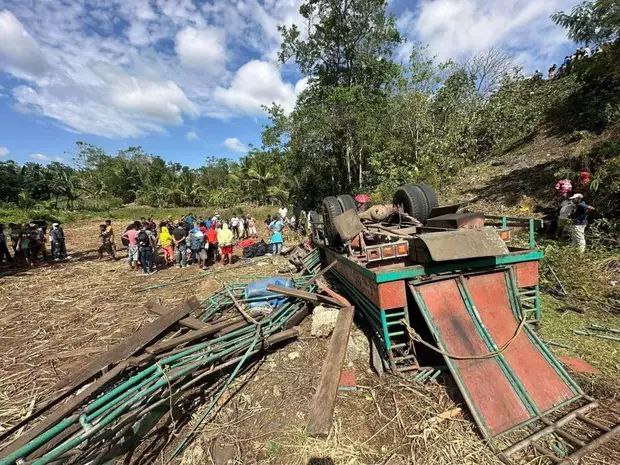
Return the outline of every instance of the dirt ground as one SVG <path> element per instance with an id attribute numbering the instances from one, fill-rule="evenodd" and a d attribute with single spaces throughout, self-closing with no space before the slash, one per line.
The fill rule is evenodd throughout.
<path id="1" fill-rule="evenodd" d="M 182 465 L 215 464 L 385 464 L 499 464 L 491 450 L 482 440 L 449 375 L 423 385 L 395 376 L 380 377 L 370 369 L 368 339 L 356 324 L 351 335 L 345 366 L 355 372 L 356 390 L 339 392 L 332 431 L 327 439 L 310 438 L 305 432 L 309 406 L 327 349 L 328 339 L 310 337 L 310 318 L 301 325 L 301 336 L 296 340 L 268 353 L 251 373 L 230 388 L 231 397 L 211 421 L 203 425 L 198 437 L 181 458 Z M 50 387 L 95 355 L 108 349 L 154 317 L 145 310 L 146 301 L 155 299 L 170 307 L 192 294 L 204 299 L 219 286 L 219 281 L 231 281 L 247 275 L 267 275 L 287 271 L 281 262 L 267 261 L 228 270 L 218 265 L 207 273 L 194 268 L 167 268 L 147 277 L 129 270 L 122 251 L 119 260 L 97 260 L 97 222 L 84 222 L 65 228 L 71 261 L 28 269 L 0 269 L 0 431 L 26 415 L 51 395 Z M 583 463 L 592 464 L 620 464 L 618 451 L 604 448 Z M 588 375 L 578 377 L 586 391 L 594 393 L 599 385 Z"/>

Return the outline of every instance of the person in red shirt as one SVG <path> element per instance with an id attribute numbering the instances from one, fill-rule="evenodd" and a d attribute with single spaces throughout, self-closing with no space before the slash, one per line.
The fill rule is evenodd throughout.
<path id="1" fill-rule="evenodd" d="M 138 262 L 138 254 L 139 248 L 137 239 L 138 231 L 135 224 L 131 224 L 125 232 L 122 237 L 128 241 L 128 245 L 127 249 L 128 253 L 128 261 L 131 269 L 135 268 Z"/>
<path id="2" fill-rule="evenodd" d="M 214 220 L 211 225 L 211 227 L 207 231 L 206 236 L 208 243 L 208 253 L 213 262 L 217 261 L 218 247 L 217 235 L 216 224 Z"/>

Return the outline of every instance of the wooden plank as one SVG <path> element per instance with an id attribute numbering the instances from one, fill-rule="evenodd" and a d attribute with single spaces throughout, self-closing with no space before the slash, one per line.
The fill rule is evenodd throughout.
<path id="1" fill-rule="evenodd" d="M 309 301 L 315 303 L 324 303 L 335 306 L 339 307 L 343 304 L 337 300 L 337 299 L 319 294 L 309 292 L 298 289 L 281 287 L 280 286 L 268 285 L 266 289 L 268 291 L 287 296 Z"/>
<path id="2" fill-rule="evenodd" d="M 161 307 L 155 306 L 159 312 L 163 310 L 166 314 L 151 323 L 147 324 L 127 339 L 116 345 L 112 349 L 101 354 L 82 369 L 61 380 L 53 387 L 51 391 L 59 391 L 57 396 L 52 400 L 38 409 L 32 414 L 2 434 L 2 441 L 20 428 L 26 425 L 53 406 L 57 404 L 78 388 L 110 365 L 126 359 L 154 340 L 170 327 L 192 311 L 193 308 L 199 305 L 198 300 L 194 297 L 184 302 L 181 307 L 171 312 L 165 310 Z M 38 434 L 38 428 L 33 428 L 13 442 L 11 449 L 16 449 L 29 441 Z M 65 412 L 66 405 L 56 412 Z M 43 424 L 48 424 L 49 416 Z"/>
<path id="3" fill-rule="evenodd" d="M 205 327 L 206 323 L 194 317 L 188 316 L 178 321 L 179 324 L 189 329 L 197 330 Z M 168 310 L 158 305 L 153 302 L 149 302 L 147 305 L 148 310 L 152 312 L 161 316 L 167 314 Z M 192 310 L 192 311 L 199 307 L 199 302 Z"/>
<path id="4" fill-rule="evenodd" d="M 354 314 L 354 306 L 340 308 L 339 313 L 322 369 L 320 382 L 311 404 L 307 432 L 312 436 L 328 436 L 336 400 L 338 384 L 340 377 L 340 372 L 345 356 Z"/>
<path id="5" fill-rule="evenodd" d="M 242 315 L 237 317 L 229 318 L 223 321 L 211 324 L 206 324 L 200 329 L 190 331 L 183 335 L 167 340 L 161 341 L 154 345 L 147 348 L 145 352 L 156 354 L 165 352 L 182 344 L 184 344 L 218 332 L 236 324 L 241 321 L 245 321 Z"/>

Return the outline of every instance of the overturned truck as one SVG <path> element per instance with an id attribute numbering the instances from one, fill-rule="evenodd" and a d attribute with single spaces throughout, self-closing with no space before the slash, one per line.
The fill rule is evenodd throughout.
<path id="1" fill-rule="evenodd" d="M 481 433 L 506 464 L 532 453 L 543 457 L 550 463 L 572 463 L 620 432 L 619 415 L 586 395 L 536 334 L 535 327 L 540 321 L 539 262 L 543 256 L 535 241 L 536 220 L 485 215 L 479 212 L 459 212 L 459 205 L 439 206 L 436 194 L 429 185 L 404 185 L 396 191 L 391 205 L 375 205 L 360 212 L 351 196 L 326 197 L 322 203 L 322 215 L 311 213 L 313 242 L 319 247 L 324 264 L 330 267 L 336 283 L 354 304 L 370 329 L 373 351 L 373 364 L 379 373 L 386 369 L 418 381 L 437 377 L 445 366 L 450 372 Z M 527 246 L 510 245 L 515 227 L 528 232 Z"/>

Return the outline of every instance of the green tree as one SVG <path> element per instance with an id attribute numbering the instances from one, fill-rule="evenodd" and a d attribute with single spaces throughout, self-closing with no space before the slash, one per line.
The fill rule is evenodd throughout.
<path id="1" fill-rule="evenodd" d="M 581 3 L 573 8 L 570 14 L 561 11 L 556 13 L 551 16 L 552 20 L 557 24 L 567 29 L 569 37 L 576 42 L 591 44 L 602 45 L 608 42 L 616 42 L 620 37 L 620 2 L 617 0 L 589 0 Z"/>

